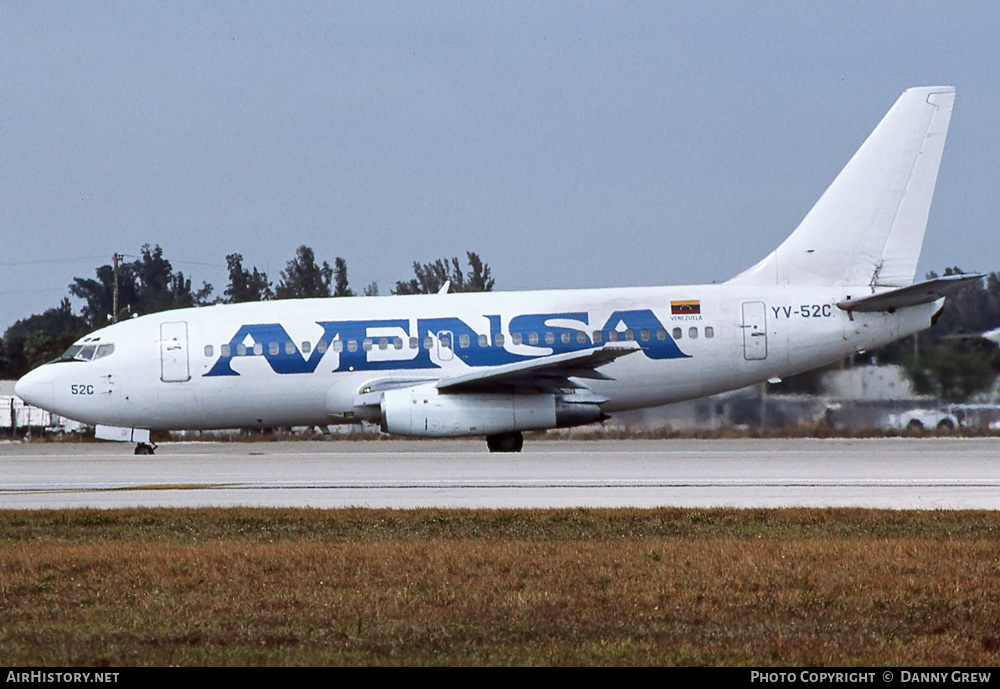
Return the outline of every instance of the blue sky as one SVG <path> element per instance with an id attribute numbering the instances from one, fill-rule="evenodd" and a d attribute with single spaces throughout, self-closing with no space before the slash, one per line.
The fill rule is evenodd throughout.
<path id="1" fill-rule="evenodd" d="M 386 294 L 396 280 L 412 276 L 411 264 L 475 250 L 491 265 L 500 289 L 699 283 L 724 280 L 760 259 L 792 230 L 905 87 L 954 83 L 958 96 L 919 270 L 1000 270 L 998 167 L 1000 160 L 1000 4 L 983 2 L 628 2 L 322 2 L 252 3 L 0 2 L 0 328 L 59 303 L 74 276 L 88 277 L 116 251 L 134 257 L 144 243 L 159 244 L 178 270 L 223 292 L 226 284 L 225 255 L 236 251 L 275 280 L 299 244 L 310 245 L 321 260 L 345 257 L 354 289 L 376 280 Z"/>

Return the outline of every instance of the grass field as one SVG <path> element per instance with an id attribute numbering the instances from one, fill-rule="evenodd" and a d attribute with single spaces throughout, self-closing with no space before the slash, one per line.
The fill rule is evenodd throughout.
<path id="1" fill-rule="evenodd" d="M 863 510 L 414 510 L 135 510 L 0 511 L 0 648 L 6 665 L 508 665 L 995 665 L 1000 663 L 1000 514 L 992 512 L 910 512 Z"/>

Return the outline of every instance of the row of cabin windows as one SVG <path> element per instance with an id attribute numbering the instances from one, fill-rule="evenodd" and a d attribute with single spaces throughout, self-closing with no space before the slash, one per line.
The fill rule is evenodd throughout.
<path id="1" fill-rule="evenodd" d="M 511 343 L 516 346 L 521 344 L 536 345 L 543 341 L 545 345 L 555 345 L 556 333 L 550 332 L 543 333 L 529 332 L 525 338 L 520 332 L 510 335 Z M 365 352 L 373 349 L 386 350 L 391 347 L 397 350 L 403 349 L 404 341 L 399 337 L 363 338 L 361 346 Z M 329 344 L 323 340 L 316 342 L 316 350 L 322 354 L 329 348 L 336 352 L 357 352 L 359 341 L 351 339 L 346 341 L 336 340 Z M 267 347 L 269 355 L 278 355 L 283 348 L 285 354 L 290 355 L 297 353 L 293 341 L 286 341 L 282 344 L 278 342 L 268 342 Z M 654 337 L 661 342 L 667 338 L 667 331 L 661 327 L 654 332 L 644 328 L 638 331 L 638 340 L 645 342 Z M 613 330 L 606 333 L 606 341 L 636 341 L 636 331 L 629 329 L 621 333 Z M 235 356 L 244 356 L 250 353 L 261 356 L 264 352 L 264 343 L 256 343 L 249 348 L 241 343 L 236 346 Z M 452 348 L 452 335 L 443 333 L 438 335 L 441 346 Z M 458 346 L 463 349 L 471 346 L 470 336 L 462 333 L 458 338 Z M 422 347 L 427 350 L 434 348 L 434 338 L 428 335 L 423 338 Z M 564 331 L 558 334 L 562 344 L 569 344 L 573 337 L 570 332 Z M 477 341 L 479 347 L 490 347 L 489 336 L 480 334 Z M 506 338 L 502 333 L 494 336 L 494 346 L 505 346 Z M 605 334 L 599 330 L 593 332 L 593 343 L 598 344 L 604 340 Z M 234 354 L 229 344 L 223 344 L 220 349 L 223 358 Z M 684 335 L 682 328 L 677 327 L 672 330 L 671 336 L 676 340 L 682 339 Z M 577 331 L 575 341 L 580 344 L 587 344 L 587 334 Z M 304 354 L 309 354 L 312 348 L 310 341 L 302 341 L 300 350 Z M 699 335 L 698 327 L 689 327 L 687 337 L 695 340 Z M 714 329 L 710 326 L 703 328 L 705 338 L 714 338 Z M 410 337 L 408 343 L 410 350 L 418 348 L 418 337 Z M 214 356 L 214 345 L 205 345 L 205 357 Z"/>

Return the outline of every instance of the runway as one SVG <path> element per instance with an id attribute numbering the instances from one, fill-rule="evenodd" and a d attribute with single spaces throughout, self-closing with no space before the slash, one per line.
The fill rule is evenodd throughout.
<path id="1" fill-rule="evenodd" d="M 351 506 L 400 508 L 627 507 L 681 506 L 686 507 L 869 507 L 899 509 L 1000 509 L 1000 439 L 928 439 L 833 439 L 617 441 L 528 441 L 522 454 L 490 455 L 479 440 L 421 441 L 400 440 L 227 443 L 205 442 L 163 444 L 152 457 L 133 456 L 131 445 L 84 443 L 0 443 L 0 509 L 245 506 L 334 508 Z"/>

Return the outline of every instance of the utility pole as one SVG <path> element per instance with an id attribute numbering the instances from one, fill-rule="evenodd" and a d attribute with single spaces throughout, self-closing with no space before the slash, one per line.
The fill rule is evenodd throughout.
<path id="1" fill-rule="evenodd" d="M 113 256 L 113 306 L 112 323 L 118 323 L 119 305 L 119 262 L 124 257 L 120 254 L 116 253 Z"/>

